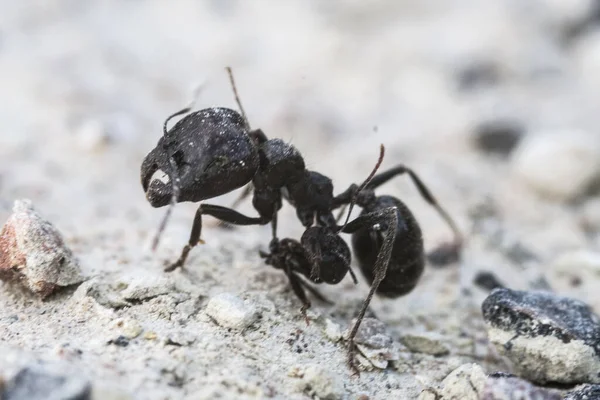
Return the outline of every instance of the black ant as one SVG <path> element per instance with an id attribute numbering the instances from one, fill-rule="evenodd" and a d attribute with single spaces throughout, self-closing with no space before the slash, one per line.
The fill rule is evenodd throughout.
<path id="1" fill-rule="evenodd" d="M 374 176 L 383 159 L 384 149 L 382 144 L 380 158 L 372 173 L 361 186 L 354 185 L 333 199 L 332 203 L 335 208 L 351 204 L 345 224 L 339 227 L 325 226 L 315 226 L 307 229 L 299 242 L 293 239 L 272 240 L 269 253 L 261 252 L 261 257 L 265 258 L 266 263 L 284 271 L 288 277 L 295 294 L 303 304 L 301 310 L 304 315 L 310 304 L 303 290 L 304 286 L 318 298 L 323 300 L 322 296 L 296 275 L 303 275 L 314 283 L 338 284 L 350 269 L 351 253 L 345 242 L 337 235 L 341 232 L 352 234 L 352 246 L 362 272 L 371 286 L 368 296 L 363 303 L 349 336 L 349 366 L 358 373 L 354 362 L 355 346 L 354 339 L 374 294 L 390 298 L 400 297 L 413 290 L 424 270 L 425 256 L 421 230 L 414 216 L 403 202 L 393 196 L 375 196 L 374 189 L 396 176 L 407 172 L 424 199 L 436 208 L 454 232 L 456 241 L 435 251 L 447 253 L 447 259 L 457 259 L 462 243 L 461 234 L 452 219 L 438 203 L 417 175 L 411 170 L 403 166 L 399 166 Z M 348 222 L 354 203 L 364 209 L 356 219 Z"/>
<path id="2" fill-rule="evenodd" d="M 242 114 L 227 108 L 209 108 L 189 114 L 168 131 L 167 124 L 171 118 L 191 112 L 189 106 L 166 119 L 163 129 L 164 135 L 142 163 L 142 184 L 151 206 L 160 207 L 171 204 L 154 241 L 154 248 L 175 203 L 185 201 L 197 202 L 227 193 L 249 183 L 241 198 L 253 192 L 253 205 L 260 217 L 248 217 L 230 208 L 202 203 L 195 216 L 189 241 L 178 260 L 165 270 L 170 271 L 183 265 L 189 252 L 200 240 L 203 215 L 210 215 L 229 224 L 240 225 L 262 225 L 272 222 L 272 239 L 269 253 L 260 253 L 267 263 L 286 272 L 295 293 L 303 303 L 303 314 L 310 305 L 302 287 L 319 297 L 319 293 L 297 276 L 304 275 L 315 283 L 339 283 L 348 272 L 356 279 L 350 267 L 351 253 L 339 233 L 352 233 L 352 245 L 362 272 L 372 286 L 349 336 L 349 363 L 354 370 L 355 336 L 375 292 L 385 297 L 398 297 L 408 293 L 415 287 L 424 269 L 425 257 L 421 230 L 415 218 L 404 203 L 392 196 L 376 196 L 374 190 L 397 175 L 408 174 L 424 199 L 438 211 L 454 233 L 455 240 L 440 253 L 449 253 L 448 260 L 457 259 L 462 243 L 462 237 L 455 224 L 415 173 L 410 169 L 401 165 L 374 176 L 383 158 L 383 146 L 377 166 L 362 186 L 352 185 L 338 196 L 334 196 L 332 180 L 317 172 L 306 170 L 302 156 L 295 148 L 279 139 L 268 139 L 261 130 L 251 130 L 240 102 L 231 71 L 228 69 L 236 100 Z M 282 197 L 295 207 L 299 220 L 307 229 L 299 242 L 293 239 L 277 240 L 277 214 L 282 205 Z M 339 227 L 332 211 L 350 204 L 345 225 Z M 160 168 L 169 172 L 170 186 L 152 177 Z M 354 203 L 364 210 L 357 218 L 348 222 Z"/>
<path id="3" fill-rule="evenodd" d="M 296 148 L 280 139 L 268 139 L 260 129 L 251 130 L 239 98 L 231 70 L 227 68 L 236 100 L 241 113 L 225 108 L 209 108 L 190 113 L 191 108 L 187 107 L 168 117 L 163 126 L 163 134 L 155 148 L 144 159 L 141 169 L 141 181 L 148 200 L 153 207 L 170 206 L 153 241 L 154 249 L 170 215 L 173 206 L 179 202 L 198 202 L 228 193 L 250 182 L 244 195 L 253 192 L 252 204 L 258 213 L 259 217 L 248 217 L 230 208 L 208 204 L 201 204 L 196 212 L 188 244 L 183 248 L 180 258 L 164 270 L 171 271 L 183 265 L 191 249 L 201 241 L 202 215 L 209 215 L 232 225 L 263 225 L 271 222 L 273 238 L 277 235 L 277 214 L 282 205 L 282 195 L 296 208 L 298 217 L 305 227 L 311 227 L 316 219 L 320 225 L 333 226 L 337 223 L 332 213 L 333 187 L 331 180 L 318 172 L 306 170 L 303 158 Z M 159 171 L 167 172 L 170 180 L 170 185 L 152 177 Z M 167 125 L 172 118 L 189 113 L 168 130 Z"/>

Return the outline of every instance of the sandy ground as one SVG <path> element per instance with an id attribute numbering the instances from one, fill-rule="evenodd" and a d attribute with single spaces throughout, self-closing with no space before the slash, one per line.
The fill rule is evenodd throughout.
<path id="1" fill-rule="evenodd" d="M 0 371 L 9 372 L 36 359 L 73 371 L 91 381 L 98 398 L 170 399 L 255 398 L 294 399 L 316 398 L 411 399 L 465 362 L 478 362 L 488 372 L 511 369 L 488 345 L 479 306 L 487 293 L 471 283 L 477 270 L 491 270 L 510 287 L 524 289 L 549 285 L 559 293 L 579 298 L 600 312 L 598 291 L 600 203 L 596 196 L 578 195 L 564 200 L 546 195 L 519 178 L 519 165 L 511 158 L 485 155 L 472 144 L 476 125 L 487 120 L 514 120 L 528 136 L 560 129 L 566 137 L 577 130 L 598 141 L 600 36 L 588 19 L 595 16 L 588 1 L 527 0 L 469 1 L 215 1 L 88 1 L 64 0 L 19 2 L 4 0 L 0 2 L 0 220 L 7 220 L 14 200 L 26 198 L 62 232 L 89 280 L 81 287 L 41 301 L 8 285 L 0 285 Z M 164 262 L 176 258 L 189 233 L 195 205 L 179 204 L 155 254 L 147 246 L 164 211 L 149 207 L 138 179 L 141 160 L 160 138 L 163 118 L 189 103 L 194 87 L 204 85 L 196 107 L 235 106 L 223 66 L 232 65 L 251 125 L 293 143 L 303 154 L 308 166 L 333 178 L 337 192 L 365 178 L 375 162 L 380 142 L 388 148 L 383 168 L 403 163 L 415 168 L 470 238 L 461 263 L 442 270 L 429 267 L 416 290 L 399 300 L 374 300 L 371 310 L 386 326 L 401 354 L 398 362 L 353 378 L 345 365 L 345 347 L 330 331 L 346 329 L 368 290 L 363 280 L 356 288 L 350 280 L 321 290 L 337 304 L 329 306 L 314 302 L 307 327 L 298 311 L 300 306 L 281 273 L 262 263 L 257 253 L 268 245 L 269 227 L 250 227 L 224 231 L 207 222 L 203 236 L 207 243 L 192 251 L 186 270 L 165 275 Z M 428 249 L 449 238 L 450 232 L 407 180 L 400 177 L 378 190 L 404 199 L 420 221 Z M 205 313 L 208 300 L 225 291 L 246 300 L 261 316 L 242 332 L 220 327 Z M 398 343 L 407 333 L 428 334 L 450 351 L 439 357 L 409 351 Z M 285 206 L 280 218 L 280 236 L 300 237 L 302 230 L 291 207 Z M 140 332 L 126 347 L 107 343 L 121 336 Z M 210 202 L 227 206 L 236 195 L 232 194 Z M 535 167 L 543 170 L 558 161 L 551 158 Z M 569 183 L 574 177 L 560 176 L 559 182 Z M 249 201 L 240 208 L 253 214 Z M 115 302 L 101 300 L 103 296 L 117 296 Z"/>

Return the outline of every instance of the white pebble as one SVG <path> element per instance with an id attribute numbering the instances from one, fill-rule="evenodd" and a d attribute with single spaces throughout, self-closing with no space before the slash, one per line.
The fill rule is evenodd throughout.
<path id="1" fill-rule="evenodd" d="M 211 298 L 207 304 L 206 313 L 215 320 L 217 324 L 223 327 L 243 330 L 252 324 L 257 318 L 257 311 L 253 304 L 243 300 L 231 293 L 221 293 Z"/>
<path id="2" fill-rule="evenodd" d="M 100 151 L 106 148 L 110 141 L 110 137 L 103 122 L 96 119 L 87 119 L 78 126 L 76 133 L 76 139 L 77 143 L 82 150 L 91 152 Z"/>
<path id="3" fill-rule="evenodd" d="M 315 364 L 311 364 L 305 368 L 302 381 L 305 386 L 305 390 L 308 389 L 310 393 L 315 395 L 322 399 L 329 399 L 333 400 L 342 398 L 345 392 L 343 382 L 340 375 L 334 373 L 329 369 L 323 366 Z"/>
<path id="4" fill-rule="evenodd" d="M 574 199 L 583 194 L 600 174 L 600 138 L 586 132 L 575 130 L 557 130 L 530 134 L 526 136 L 512 157 L 512 172 L 515 177 L 543 196 L 556 200 L 566 201 Z"/>
<path id="5" fill-rule="evenodd" d="M 331 320 L 330 319 L 326 319 L 325 324 L 325 328 L 324 332 L 327 337 L 333 342 L 337 342 L 342 339 L 342 333 L 340 325 L 339 325 Z"/>

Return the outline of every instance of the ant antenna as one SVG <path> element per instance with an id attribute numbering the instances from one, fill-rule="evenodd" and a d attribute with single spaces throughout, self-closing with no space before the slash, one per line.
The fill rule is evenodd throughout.
<path id="1" fill-rule="evenodd" d="M 171 201 L 167 210 L 152 241 L 151 250 L 155 252 L 162 234 L 172 213 L 174 207 L 177 203 L 179 196 L 180 189 L 179 188 L 179 177 L 177 173 L 177 168 L 176 163 L 173 157 L 169 157 L 170 172 L 170 176 L 172 191 L 172 196 Z M 163 135 L 167 137 L 168 133 L 167 126 L 171 119 L 181 115 L 186 114 L 192 110 L 203 88 L 203 84 L 199 84 L 194 90 L 192 99 L 187 107 L 167 117 L 163 124 Z M 165 148 L 165 152 L 169 150 Z"/>
<path id="2" fill-rule="evenodd" d="M 250 125 L 243 107 L 237 89 L 232 69 L 229 65 L 228 67 L 227 65 L 226 70 L 228 74 L 231 86 L 234 94 L 235 100 L 241 113 L 246 125 L 247 129 L 250 130 Z"/>
<path id="3" fill-rule="evenodd" d="M 204 86 L 204 83 L 200 83 L 202 84 L 197 85 L 193 92 L 192 99 L 188 105 L 188 106 L 181 110 L 171 115 L 164 121 L 163 128 L 163 134 L 165 137 L 168 133 L 167 126 L 170 120 L 178 116 L 189 113 L 192 110 L 196 103 Z"/>
<path id="4" fill-rule="evenodd" d="M 357 198 L 361 191 L 365 189 L 372 179 L 381 165 L 385 154 L 385 148 L 382 143 L 380 146 L 380 154 L 377 162 L 374 168 L 370 174 L 367 178 L 359 187 L 355 192 L 352 197 L 346 219 L 343 225 L 340 229 L 341 232 L 345 228 L 349 221 L 351 214 L 353 208 L 357 200 Z"/>
<path id="5" fill-rule="evenodd" d="M 169 160 L 171 172 L 171 183 L 173 195 L 172 196 L 171 201 L 165 214 L 153 239 L 151 248 L 154 252 L 158 245 L 161 236 L 165 228 L 179 197 L 179 177 L 177 173 L 176 164 L 174 158 L 170 156 Z"/>

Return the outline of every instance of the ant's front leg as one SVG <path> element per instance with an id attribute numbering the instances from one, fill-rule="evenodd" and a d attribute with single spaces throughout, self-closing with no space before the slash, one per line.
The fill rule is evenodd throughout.
<path id="1" fill-rule="evenodd" d="M 358 375 L 358 369 L 355 363 L 356 344 L 354 340 L 373 296 L 386 275 L 398 229 L 399 221 L 398 211 L 395 207 L 391 207 L 372 212 L 358 217 L 343 227 L 342 231 L 346 233 L 353 233 L 363 228 L 372 229 L 376 225 L 382 225 L 387 227 L 384 233 L 384 238 L 374 266 L 374 278 L 369 291 L 368 295 L 363 304 L 348 338 L 349 344 L 348 364 L 353 371 Z"/>
<path id="2" fill-rule="evenodd" d="M 270 220 L 259 217 L 248 217 L 234 210 L 222 206 L 206 204 L 201 204 L 196 212 L 192 227 L 188 244 L 185 245 L 178 260 L 166 268 L 165 271 L 169 272 L 183 266 L 191 249 L 198 243 L 204 243 L 201 239 L 202 221 L 202 215 L 209 215 L 228 223 L 236 225 L 264 225 Z"/>

